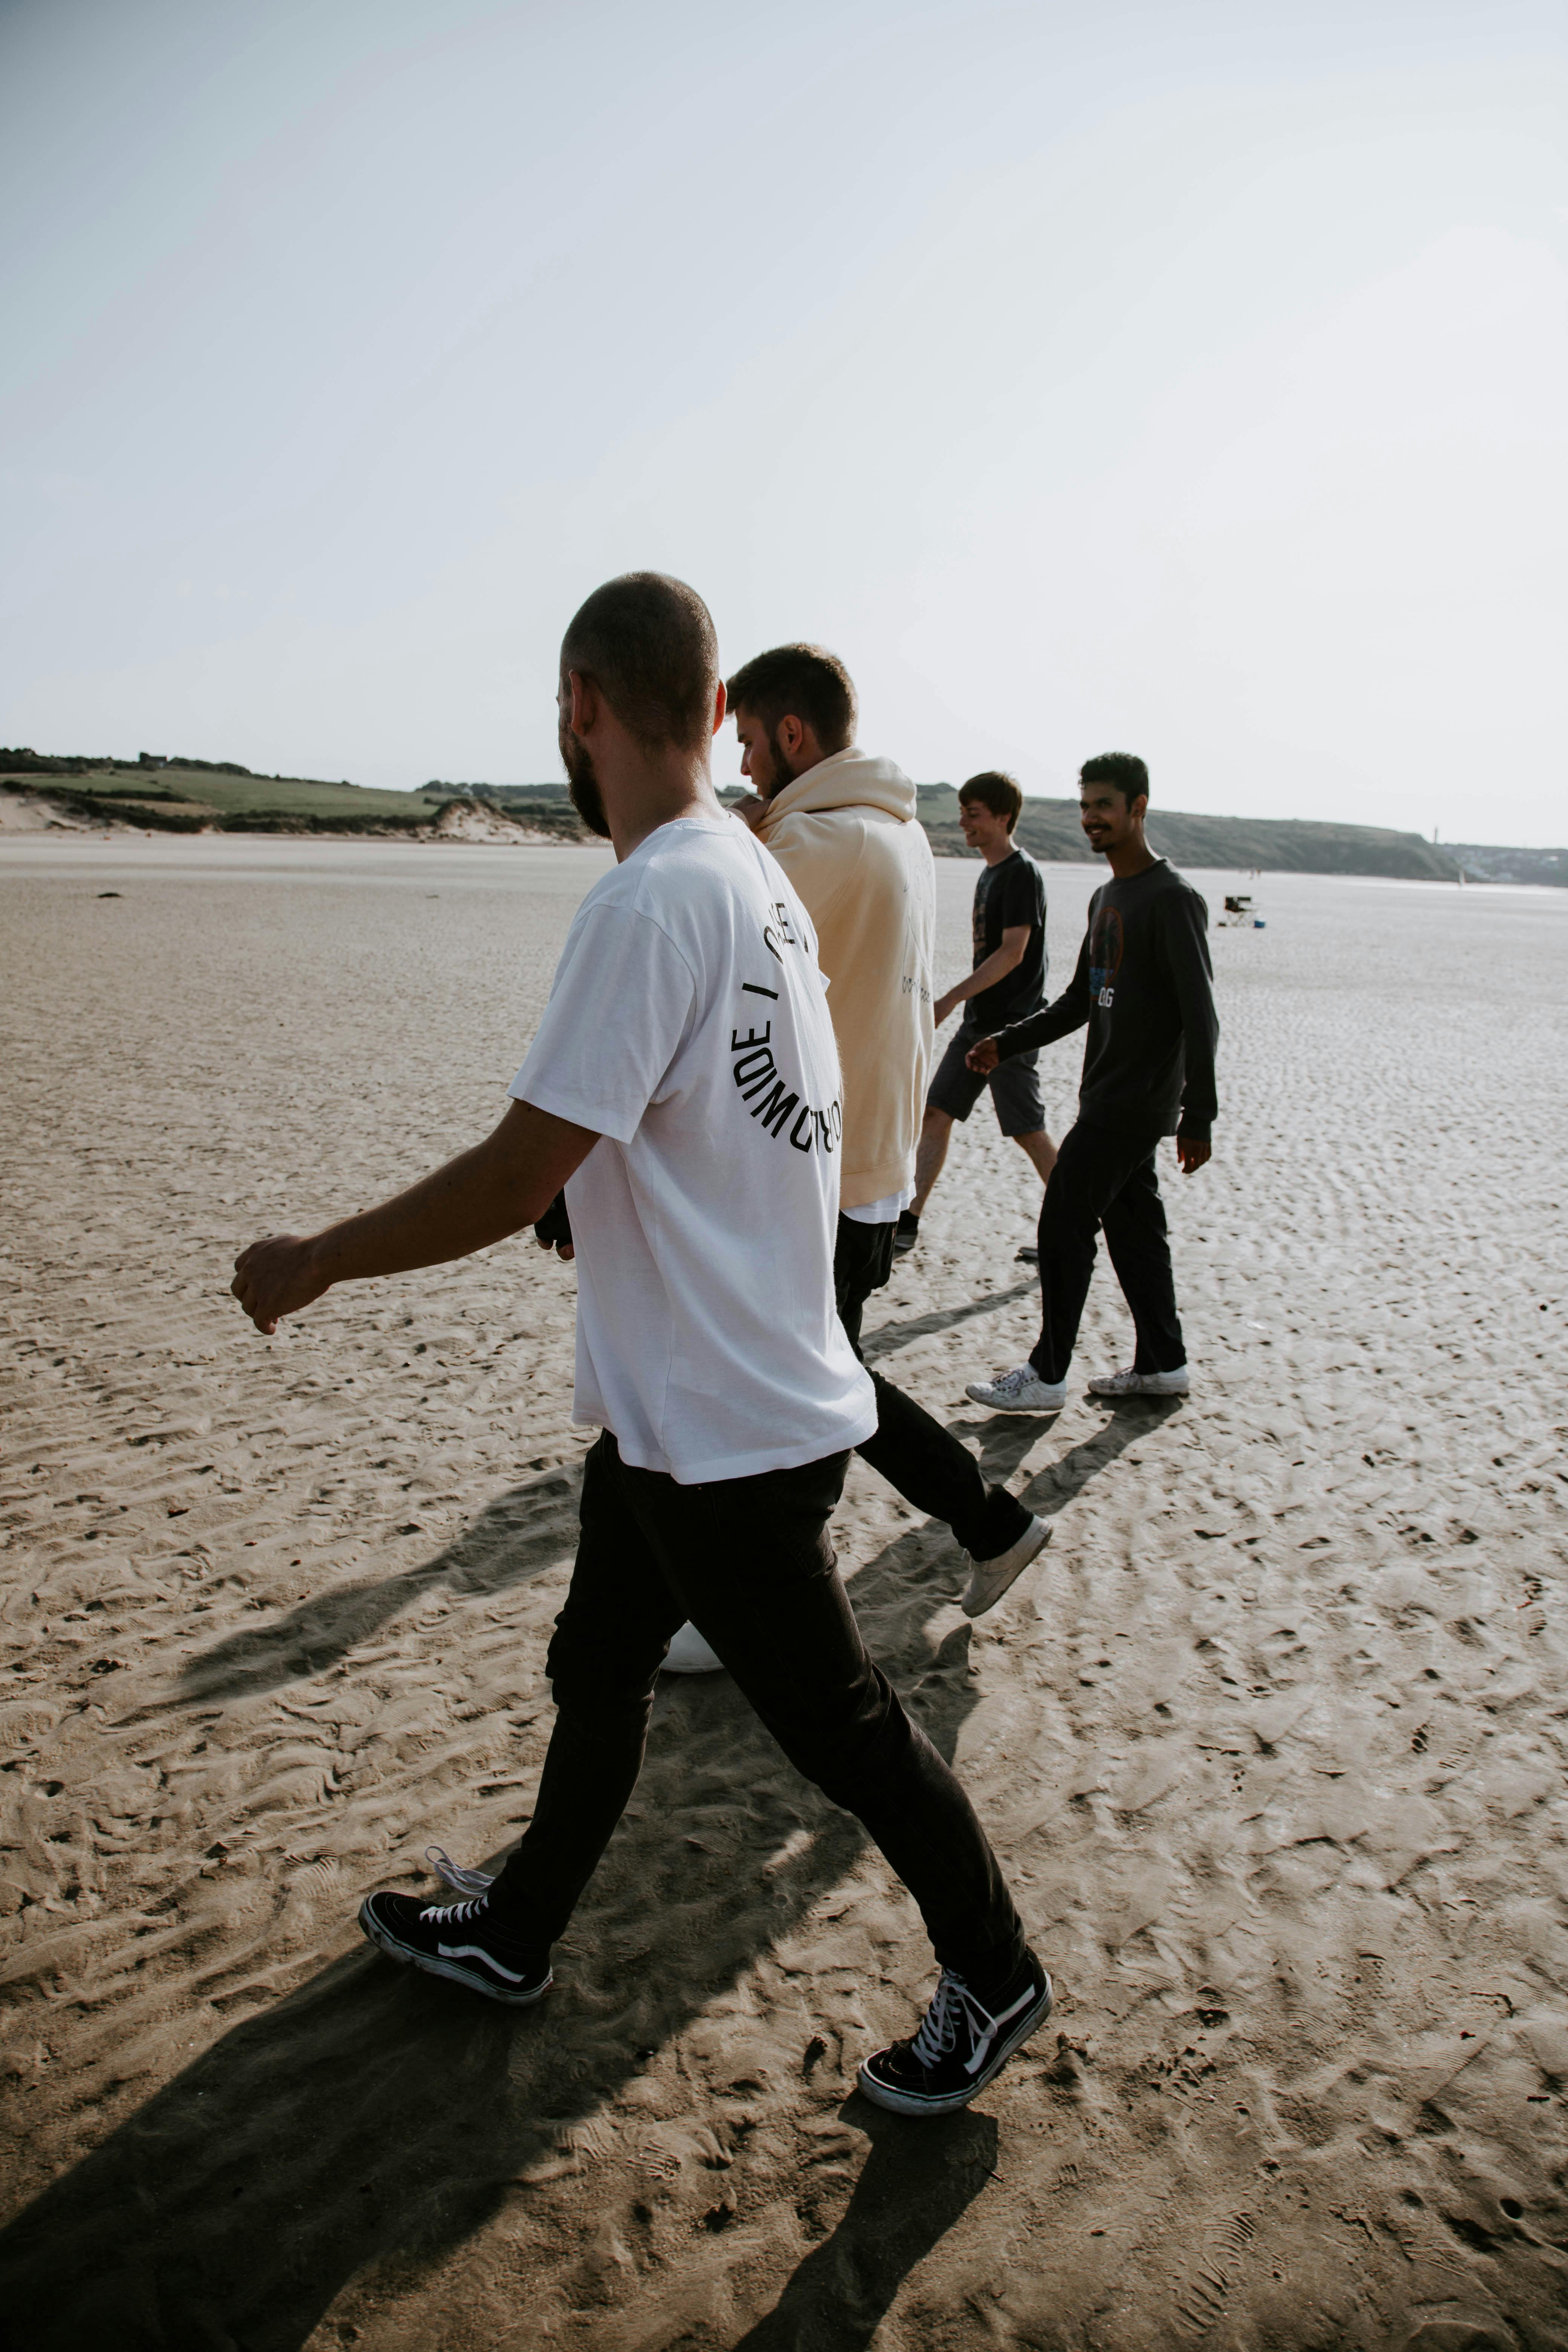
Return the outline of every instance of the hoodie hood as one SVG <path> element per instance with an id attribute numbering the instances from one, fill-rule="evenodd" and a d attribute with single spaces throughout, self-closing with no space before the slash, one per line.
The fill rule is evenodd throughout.
<path id="1" fill-rule="evenodd" d="M 758 826 L 764 843 L 776 824 L 785 814 L 824 812 L 847 808 L 874 808 L 902 822 L 912 822 L 917 814 L 916 787 L 894 762 L 851 746 L 812 767 L 772 799 Z"/>

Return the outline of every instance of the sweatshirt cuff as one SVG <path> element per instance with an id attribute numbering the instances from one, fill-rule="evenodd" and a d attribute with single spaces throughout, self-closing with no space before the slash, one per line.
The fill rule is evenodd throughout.
<path id="1" fill-rule="evenodd" d="M 1211 1119 L 1182 1109 L 1179 1114 L 1178 1134 L 1194 1142 L 1208 1143 L 1212 1141 Z"/>

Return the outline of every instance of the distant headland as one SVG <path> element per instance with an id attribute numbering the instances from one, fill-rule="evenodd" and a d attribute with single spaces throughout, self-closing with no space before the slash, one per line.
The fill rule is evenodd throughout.
<path id="1" fill-rule="evenodd" d="M 143 752 L 134 759 L 41 753 L 26 749 L 0 749 L 0 787 L 16 818 L 24 803 L 46 826 L 117 824 L 147 831 L 326 835 L 525 843 L 588 841 L 562 782 L 516 785 L 432 781 L 413 793 L 361 787 L 348 782 L 257 774 L 238 763 Z M 1417 834 L 1370 826 L 1185 814 L 1157 804 L 1151 812 L 1150 838 L 1180 866 L 1235 871 L 1281 871 L 1479 883 L 1568 884 L 1568 851 L 1428 842 Z M 1028 798 L 1016 832 L 1021 844 L 1044 861 L 1093 864 L 1072 799 Z M 920 815 L 938 856 L 968 856 L 959 827 L 956 789 L 946 782 L 918 786 Z"/>

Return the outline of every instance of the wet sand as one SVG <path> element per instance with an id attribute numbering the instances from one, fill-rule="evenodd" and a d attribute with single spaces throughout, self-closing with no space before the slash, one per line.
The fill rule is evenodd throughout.
<path id="1" fill-rule="evenodd" d="M 784 1767 L 725 1677 L 663 1688 L 643 1783 L 558 1958 L 551 2001 L 514 2016 L 368 1953 L 353 1912 L 374 1884 L 421 1885 L 424 1846 L 493 1861 L 526 1821 L 550 1721 L 542 1652 L 569 1569 L 583 1433 L 569 1427 L 573 1277 L 524 1240 L 461 1265 L 340 1293 L 265 1343 L 226 1295 L 235 1246 L 366 1203 L 481 1132 L 498 1117 L 597 851 L 30 836 L 0 846 L 0 1003 L 7 1074 L 0 1943 L 5 2105 L 0 2341 L 18 2347 L 405 2352 L 948 2347 L 1568 2347 L 1568 2027 L 1563 1272 L 1568 895 L 1266 877 L 1267 929 L 1214 936 L 1224 1035 L 1215 1163 L 1167 1191 L 1195 1386 L 1187 1404 L 1108 1406 L 1079 1394 L 1054 1425 L 992 1419 L 966 1404 L 963 1381 L 1019 1361 L 1033 1339 L 1033 1174 L 982 1109 L 956 1143 L 921 1240 L 867 1317 L 876 1357 L 1054 1523 L 1051 1546 L 994 1615 L 967 1625 L 957 1551 L 857 1464 L 837 1530 L 868 1641 L 976 1794 L 1060 1993 L 1052 2024 L 966 2116 L 925 2127 L 876 2113 L 852 2094 L 858 2056 L 913 2022 L 931 1976 L 912 1907 L 858 1833 Z M 1066 978 L 1095 869 L 1050 869 L 1053 973 Z M 1128 1360 L 1127 1318 L 1102 1266 L 1077 1370 Z M 972 866 L 940 866 L 944 976 L 963 967 Z M 1078 1047 L 1046 1057 L 1052 1121 L 1070 1117 Z"/>

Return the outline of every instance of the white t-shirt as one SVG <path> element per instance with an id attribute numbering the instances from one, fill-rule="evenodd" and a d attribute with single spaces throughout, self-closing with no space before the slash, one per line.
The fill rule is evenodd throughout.
<path id="1" fill-rule="evenodd" d="M 837 1318 L 832 1276 L 842 1118 L 837 1055 L 810 923 L 781 868 L 739 818 L 680 820 L 659 828 L 587 894 L 571 927 L 541 1026 L 510 1094 L 601 1136 L 566 1188 L 579 1285 L 574 1419 L 613 1431 L 624 1461 L 693 1485 L 804 1465 L 861 1443 L 878 1425 L 874 1391 Z"/>
<path id="2" fill-rule="evenodd" d="M 907 1184 L 899 1191 L 875 1202 L 842 1210 L 840 1215 L 851 1221 L 873 1226 L 895 1222 L 914 1197 L 913 1184 Z"/>

